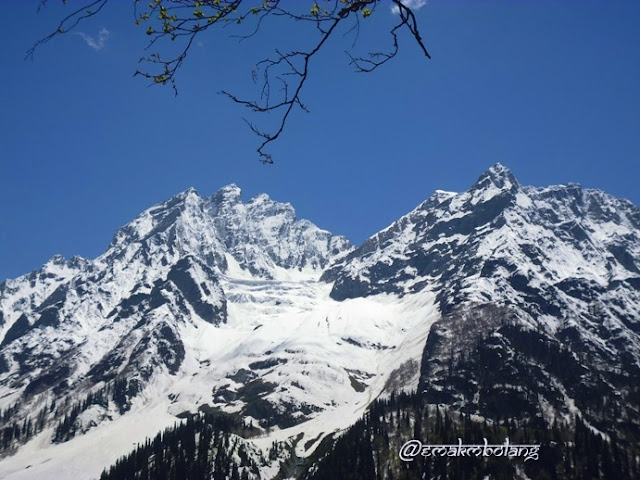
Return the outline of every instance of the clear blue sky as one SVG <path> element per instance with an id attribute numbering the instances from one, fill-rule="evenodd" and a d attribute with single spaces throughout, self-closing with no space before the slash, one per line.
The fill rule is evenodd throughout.
<path id="1" fill-rule="evenodd" d="M 401 37 L 401 53 L 396 60 L 371 75 L 353 73 L 343 52 L 352 41 L 338 36 L 312 65 L 312 76 L 302 96 L 312 113 L 295 112 L 284 135 L 272 149 L 277 164 L 262 166 L 254 153 L 258 141 L 241 120 L 248 113 L 216 93 L 223 88 L 250 96 L 252 66 L 275 48 L 290 49 L 312 41 L 311 33 L 278 25 L 243 43 L 228 39 L 226 33 L 205 34 L 178 76 L 180 95 L 174 98 L 170 88 L 152 87 L 132 75 L 147 39 L 142 29 L 133 25 L 131 1 L 112 1 L 101 15 L 81 25 L 78 30 L 97 40 L 102 27 L 110 32 L 103 49 L 92 49 L 81 35 L 65 35 L 41 47 L 34 61 L 24 61 L 25 52 L 35 40 L 50 32 L 65 9 L 56 1 L 36 15 L 37 0 L 5 0 L 0 3 L 0 18 L 6 19 L 0 33 L 1 70 L 0 89 L 0 280 L 34 270 L 56 253 L 96 258 L 107 247 L 115 230 L 143 210 L 193 185 L 204 196 L 233 181 L 243 189 L 245 200 L 260 192 L 293 204 L 300 216 L 358 243 L 416 206 L 436 189 L 463 191 L 485 170 L 497 161 L 509 166 L 522 184 L 541 185 L 575 182 L 602 189 L 640 205 L 640 4 L 637 0 L 479 1 L 431 0 L 418 12 L 422 33 L 434 59 L 427 62 L 406 34 Z M 362 52 L 387 45 L 386 31 L 395 17 L 383 7 L 362 26 L 358 47 Z"/>

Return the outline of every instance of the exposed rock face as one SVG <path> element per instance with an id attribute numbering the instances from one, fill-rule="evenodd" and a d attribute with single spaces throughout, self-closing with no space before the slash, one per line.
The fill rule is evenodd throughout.
<path id="1" fill-rule="evenodd" d="M 330 296 L 339 300 L 382 293 L 404 296 L 423 290 L 435 291 L 443 318 L 432 327 L 423 355 L 420 388 L 433 403 L 441 402 L 471 413 L 493 415 L 563 417 L 567 419 L 579 412 L 596 428 L 606 431 L 615 428 L 637 441 L 640 437 L 640 274 L 640 210 L 629 202 L 575 185 L 542 188 L 522 187 L 507 168 L 497 164 L 479 178 L 469 191 L 459 194 L 439 192 L 326 270 L 322 279 L 335 282 Z"/>
<path id="2" fill-rule="evenodd" d="M 574 185 L 539 188 L 521 186 L 510 171 L 498 163 L 463 194 L 438 191 L 412 211 L 353 250 L 349 242 L 296 217 L 293 206 L 259 195 L 244 203 L 239 188 L 232 184 L 205 198 L 191 189 L 147 210 L 116 233 L 106 253 L 94 260 L 53 258 L 40 270 L 0 285 L 0 404 L 6 417 L 21 422 L 38 412 L 45 429 L 36 431 L 61 448 L 81 435 L 107 431 L 122 418 L 162 419 L 162 427 L 197 411 L 226 411 L 270 431 L 271 438 L 284 439 L 288 428 L 307 456 L 328 433 L 351 424 L 378 395 L 418 388 L 427 402 L 486 417 L 572 421 L 578 415 L 590 428 L 629 442 L 640 442 L 640 210 L 629 202 Z M 63 471 L 43 462 L 32 470 L 52 477 Z M 36 464 L 27 456 L 5 470 L 13 472 Z M 55 451 L 75 456 L 72 449 Z"/>
<path id="3" fill-rule="evenodd" d="M 168 376 L 178 375 L 185 356 L 184 331 L 189 328 L 198 329 L 201 321 L 218 327 L 228 319 L 227 298 L 219 280 L 231 274 L 253 281 L 295 278 L 308 281 L 317 279 L 325 266 L 352 248 L 346 239 L 334 236 L 305 220 L 297 220 L 292 205 L 273 201 L 262 194 L 243 204 L 238 186 L 228 185 L 207 199 L 190 189 L 144 212 L 133 221 L 117 231 L 107 251 L 93 262 L 76 257 L 67 260 L 57 255 L 39 270 L 14 280 L 7 280 L 0 288 L 0 325 L 3 333 L 0 356 L 0 389 L 27 412 L 32 402 L 39 405 L 67 395 L 80 400 L 91 391 L 121 380 L 127 383 L 121 404 L 127 405 L 150 384 Z"/>

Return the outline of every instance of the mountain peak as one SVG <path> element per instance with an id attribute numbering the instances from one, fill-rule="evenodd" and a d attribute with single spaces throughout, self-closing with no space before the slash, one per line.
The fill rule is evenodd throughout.
<path id="1" fill-rule="evenodd" d="M 426 405 L 446 405 L 447 411 L 523 425 L 531 419 L 561 440 L 573 438 L 571 418 L 579 418 L 579 436 L 587 427 L 621 443 L 607 442 L 602 452 L 619 451 L 619 465 L 636 453 L 621 448 L 640 444 L 640 414 L 637 410 L 640 339 L 640 208 L 599 191 L 572 187 L 520 187 L 509 170 L 498 163 L 482 174 L 473 189 L 456 194 L 441 190 L 354 250 L 343 237 L 336 237 L 305 220 L 297 220 L 292 206 L 259 194 L 243 204 L 240 188 L 231 183 L 205 199 L 191 189 L 148 209 L 119 230 L 106 253 L 94 261 L 54 256 L 45 268 L 0 285 L 0 406 L 3 410 L 0 478 L 98 478 L 103 469 L 118 479 L 137 465 L 105 470 L 106 466 L 178 419 L 210 408 L 234 416 L 229 425 L 235 433 L 248 423 L 256 435 L 224 437 L 222 428 L 203 436 L 205 422 L 169 436 L 188 443 L 207 458 L 240 458 L 246 466 L 236 468 L 240 476 L 269 479 L 284 469 L 287 444 L 305 447 L 291 452 L 315 468 L 317 455 L 335 448 L 329 432 L 348 426 L 375 398 L 395 398 L 393 392 L 417 391 Z M 170 443 L 162 441 L 131 456 L 144 470 L 161 457 L 175 465 Z M 339 477 L 340 473 L 321 467 L 299 473 Z M 418 427 L 394 433 L 393 445 L 399 445 Z M 380 461 L 375 467 L 396 475 L 395 462 Z M 369 441 L 370 430 L 364 429 L 351 439 Z M 199 462 L 186 451 L 177 453 L 187 462 Z M 109 446 L 96 453 L 95 438 Z M 223 448 L 244 441 L 234 453 Z M 395 406 L 380 412 L 381 423 Z M 608 478 L 632 478 L 606 472 Z M 417 418 L 415 409 L 402 412 Z"/>
<path id="2" fill-rule="evenodd" d="M 433 194 L 431 195 L 427 201 L 431 201 L 436 203 L 440 203 L 457 195 L 457 193 L 438 189 L 439 190 L 435 190 Z"/>
<path id="3" fill-rule="evenodd" d="M 511 171 L 500 163 L 496 163 L 480 176 L 471 189 L 473 190 L 486 189 L 493 186 L 501 190 L 510 190 L 519 188 L 519 184 Z"/>
<path id="4" fill-rule="evenodd" d="M 195 196 L 198 197 L 200 196 L 198 192 L 192 187 L 190 187 L 185 190 L 175 195 L 173 198 L 178 199 L 185 199 L 191 196 Z"/>
<path id="5" fill-rule="evenodd" d="M 217 193 L 223 192 L 224 193 L 235 194 L 239 194 L 241 193 L 241 189 L 238 185 L 234 183 L 231 183 L 219 189 Z"/>
<path id="6" fill-rule="evenodd" d="M 497 162 L 497 163 L 490 167 L 487 171 L 499 174 L 502 173 L 511 173 L 510 170 L 499 162 Z"/>
<path id="7" fill-rule="evenodd" d="M 241 198 L 242 190 L 234 183 L 225 186 L 220 189 L 211 196 L 212 203 L 219 205 L 226 204 L 234 204 L 241 203 Z"/>
<path id="8" fill-rule="evenodd" d="M 50 265 L 58 265 L 58 266 L 66 264 L 66 260 L 64 256 L 60 254 L 56 254 L 48 260 L 45 264 L 45 266 Z"/>

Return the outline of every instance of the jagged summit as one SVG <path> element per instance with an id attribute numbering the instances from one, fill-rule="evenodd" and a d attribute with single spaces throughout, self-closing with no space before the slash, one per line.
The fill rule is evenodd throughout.
<path id="1" fill-rule="evenodd" d="M 640 414 L 635 407 L 640 385 L 640 208 L 602 192 L 570 185 L 541 188 L 521 186 L 507 168 L 496 163 L 464 193 L 438 192 L 354 250 L 346 239 L 297 218 L 293 206 L 259 194 L 243 203 L 241 189 L 233 183 L 204 198 L 191 188 L 152 207 L 118 230 L 109 249 L 96 260 L 52 258 L 42 269 L 0 285 L 0 405 L 19 425 L 0 425 L 9 437 L 37 413 L 41 429 L 26 450 L 18 439 L 9 441 L 18 454 L 0 462 L 0 477 L 97 478 L 102 468 L 179 418 L 203 411 L 223 410 L 263 429 L 260 436 L 245 441 L 263 460 L 254 478 L 273 478 L 279 468 L 268 451 L 273 443 L 290 439 L 298 457 L 308 456 L 326 436 L 355 422 L 373 399 L 397 389 L 421 391 L 427 401 L 478 417 L 568 423 L 578 416 L 594 430 L 637 444 L 640 434 Z M 87 471 L 73 470 L 78 455 L 93 459 Z"/>
<path id="2" fill-rule="evenodd" d="M 236 184 L 235 183 L 231 183 L 225 186 L 224 186 L 214 193 L 214 195 L 219 194 L 225 194 L 229 193 L 238 196 L 240 195 L 242 191 L 240 187 Z"/>
<path id="3" fill-rule="evenodd" d="M 500 164 L 496 164 L 480 176 L 477 182 L 467 191 L 456 194 L 437 192 L 415 209 L 369 239 L 326 272 L 322 277 L 327 281 L 335 281 L 331 296 L 337 299 L 351 298 L 382 291 L 404 294 L 418 290 L 438 279 L 455 278 L 464 279 L 493 271 L 496 257 L 506 258 L 510 269 L 537 271 L 541 281 L 561 280 L 570 276 L 588 276 L 591 280 L 606 284 L 611 279 L 635 275 L 640 254 L 639 209 L 628 202 L 617 199 L 598 190 L 586 190 L 574 185 L 546 187 L 521 187 L 510 170 Z M 455 304 L 461 299 L 451 292 L 447 305 Z"/>
<path id="4" fill-rule="evenodd" d="M 116 260 L 126 258 L 135 250 L 143 257 L 160 263 L 160 269 L 189 254 L 201 259 L 207 266 L 220 274 L 227 274 L 232 270 L 268 279 L 304 272 L 308 275 L 317 276 L 335 255 L 351 248 L 348 241 L 342 237 L 337 237 L 305 220 L 298 220 L 291 204 L 274 201 L 265 194 L 257 195 L 247 202 L 243 203 L 241 189 L 233 183 L 220 189 L 209 197 L 202 197 L 193 189 L 189 189 L 163 202 L 148 209 L 131 222 L 118 230 L 108 251 L 99 260 L 111 264 Z"/>
<path id="5" fill-rule="evenodd" d="M 211 200 L 213 204 L 218 206 L 223 205 L 234 205 L 241 202 L 242 191 L 236 184 L 232 183 L 220 189 L 211 196 Z"/>
<path id="6" fill-rule="evenodd" d="M 168 207 L 174 206 L 183 202 L 188 201 L 188 199 L 201 198 L 200 194 L 197 191 L 194 187 L 190 187 L 174 195 L 164 202 L 163 202 L 155 207 L 159 207 L 161 205 Z"/>
<path id="7" fill-rule="evenodd" d="M 496 178 L 499 177 L 509 177 L 513 178 L 513 174 L 510 169 L 499 162 L 497 162 L 488 169 L 484 174 L 489 174 Z"/>
<path id="8" fill-rule="evenodd" d="M 470 189 L 470 191 L 479 190 L 497 189 L 501 191 L 514 191 L 519 188 L 519 184 L 511 171 L 506 167 L 499 163 L 497 163 L 482 174 Z"/>
<path id="9" fill-rule="evenodd" d="M 183 191 L 181 195 L 185 197 L 191 195 L 193 195 L 200 196 L 196 189 L 194 187 L 190 187 Z"/>

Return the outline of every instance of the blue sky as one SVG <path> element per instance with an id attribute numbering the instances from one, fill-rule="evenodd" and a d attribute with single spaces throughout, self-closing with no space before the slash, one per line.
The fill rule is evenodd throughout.
<path id="1" fill-rule="evenodd" d="M 79 25 L 78 33 L 61 36 L 39 49 L 33 62 L 23 60 L 32 43 L 52 30 L 65 9 L 55 1 L 36 15 L 37 0 L 6 0 L 0 3 L 0 18 L 11 19 L 0 31 L 2 66 L 0 86 L 0 280 L 32 271 L 56 253 L 94 258 L 105 250 L 115 230 L 145 209 L 193 185 L 204 196 L 233 181 L 243 189 L 245 200 L 260 192 L 293 204 L 300 216 L 358 243 L 416 206 L 436 189 L 466 190 L 483 171 L 498 161 L 508 166 L 522 184 L 541 185 L 575 182 L 602 189 L 640 205 L 640 34 L 640 1 L 481 1 L 431 0 L 417 13 L 423 36 L 433 58 L 427 62 L 408 36 L 400 36 L 401 52 L 395 60 L 373 74 L 354 74 L 344 53 L 353 38 L 336 37 L 313 63 L 303 98 L 311 113 L 294 112 L 283 136 L 271 149 L 277 163 L 262 166 L 255 153 L 258 141 L 241 119 L 249 114 L 217 93 L 223 88 L 245 96 L 252 96 L 251 67 L 277 48 L 287 50 L 312 43 L 315 33 L 282 23 L 271 25 L 255 37 L 240 43 L 227 37 L 231 30 L 203 35 L 178 76 L 178 97 L 167 87 L 148 87 L 144 80 L 132 77 L 147 40 L 142 28 L 133 25 L 131 1 L 112 1 L 99 16 Z M 362 53 L 387 46 L 387 30 L 395 19 L 388 8 L 382 8 L 363 24 L 356 50 Z"/>

